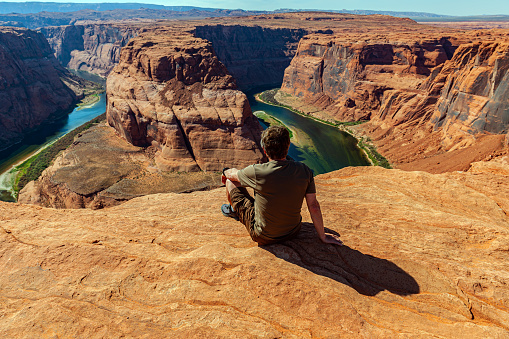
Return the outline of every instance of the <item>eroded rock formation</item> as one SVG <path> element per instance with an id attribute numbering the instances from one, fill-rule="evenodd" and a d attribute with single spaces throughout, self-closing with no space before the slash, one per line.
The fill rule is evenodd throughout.
<path id="1" fill-rule="evenodd" d="M 272 85 L 278 86 L 282 82 L 284 70 L 288 67 L 297 49 L 298 43 L 307 32 L 303 29 L 275 28 L 256 26 L 252 27 L 243 25 L 220 25 L 196 26 L 194 33 L 197 37 L 205 39 L 211 42 L 220 61 L 225 65 L 236 80 L 238 85 L 244 89 L 257 86 Z"/>
<path id="2" fill-rule="evenodd" d="M 61 153 L 50 167 L 44 171 L 38 180 L 30 182 L 21 191 L 18 198 L 19 202 L 54 208 L 88 208 L 97 209 L 117 205 L 130 199 L 144 195 L 169 192 L 180 193 L 214 188 L 220 186 L 220 175 L 216 173 L 168 173 L 158 171 L 154 165 L 155 148 L 145 148 L 133 146 L 118 136 L 112 128 L 103 123 L 87 130 L 76 137 L 74 142 L 68 149 Z"/>
<path id="3" fill-rule="evenodd" d="M 242 168 L 263 158 L 259 143 L 261 128 L 256 118 L 252 114 L 247 98 L 244 94 L 236 89 L 235 81 L 215 55 L 209 42 L 192 36 L 191 34 L 162 31 L 131 40 L 127 46 L 123 48 L 120 62 L 108 77 L 107 84 L 108 105 L 107 110 L 107 121 L 129 142 L 137 146 L 152 146 L 157 148 L 156 162 L 159 169 L 179 171 L 217 171 L 226 166 Z"/>
<path id="4" fill-rule="evenodd" d="M 373 138 L 383 154 L 397 167 L 433 171 L 466 170 L 472 161 L 478 161 L 500 153 L 507 146 L 509 123 L 509 114 L 507 74 L 507 39 L 504 31 L 482 32 L 470 35 L 463 32 L 453 32 L 447 35 L 442 32 L 429 32 L 425 38 L 421 33 L 413 37 L 400 33 L 381 30 L 383 35 L 368 33 L 362 41 L 357 34 L 335 35 L 328 37 L 321 34 L 311 34 L 301 40 L 298 51 L 290 66 L 286 69 L 281 96 L 290 95 L 302 101 L 301 105 L 307 113 L 314 114 L 323 119 L 346 121 L 369 120 L 368 124 L 353 128 Z M 444 164 L 445 152 L 457 152 L 448 154 L 455 159 L 444 166 L 435 166 Z"/>
<path id="5" fill-rule="evenodd" d="M 57 59 L 66 67 L 73 69 L 91 72 L 105 77 L 119 61 L 120 50 L 133 36 L 137 35 L 140 28 L 138 25 L 124 25 L 120 23 L 114 24 L 96 24 L 59 26 L 47 27 L 40 29 L 48 41 L 54 52 Z"/>
<path id="6" fill-rule="evenodd" d="M 0 151 L 20 141 L 27 132 L 33 130 L 42 124 L 65 116 L 78 98 L 73 91 L 65 85 L 62 79 L 70 77 L 69 73 L 60 65 L 53 55 L 50 47 L 42 34 L 22 28 L 0 28 Z"/>
<path id="7" fill-rule="evenodd" d="M 461 45 L 454 57 L 442 67 L 436 77 L 438 82 L 445 80 L 441 95 L 430 121 L 435 130 L 441 129 L 445 138 L 451 139 L 451 143 L 455 144 L 454 139 L 460 134 L 474 134 L 486 132 L 496 134 L 503 134 L 509 132 L 509 42 L 478 42 L 470 44 Z"/>
<path id="8" fill-rule="evenodd" d="M 352 42 L 356 37 L 349 39 L 342 37 L 331 37 L 315 34 L 301 40 L 297 54 L 286 71 L 281 91 L 301 98 L 310 103 L 326 109 L 335 119 L 343 121 L 360 120 L 369 120 L 371 115 L 378 112 L 382 104 L 384 92 L 390 90 L 413 89 L 430 74 L 433 68 L 442 64 L 451 57 L 457 45 L 456 39 L 442 37 L 434 39 L 431 37 L 426 40 L 413 40 L 401 42 L 378 41 L 375 35 L 373 41 Z"/>
<path id="9" fill-rule="evenodd" d="M 507 149 L 507 135 L 509 124 L 508 61 L 507 43 L 500 39 L 498 41 L 480 42 L 460 45 L 451 59 L 433 69 L 432 73 L 417 89 L 389 90 L 384 93 L 381 108 L 363 128 L 377 140 L 383 152 L 402 168 L 413 169 L 422 169 L 434 172 L 468 169 L 471 162 L 485 160 Z"/>
<path id="10" fill-rule="evenodd" d="M 327 228 L 340 234 L 347 246 L 335 247 L 320 243 L 306 213 L 302 231 L 296 239 L 277 245 L 256 247 L 240 223 L 222 216 L 218 207 L 224 199 L 224 189 L 183 195 L 163 194 L 140 197 L 119 206 L 102 210 L 56 210 L 27 205 L 0 203 L 0 283 L 1 299 L 0 335 L 4 337 L 79 336 L 94 337 L 146 336 L 155 337 L 256 337 L 311 338 L 315 337 L 376 338 L 414 337 L 475 338 L 504 338 L 509 336 L 508 245 L 509 241 L 508 164 L 506 158 L 474 167 L 476 172 L 435 175 L 422 172 L 408 172 L 370 167 L 345 169 L 316 177 L 316 184 Z"/>

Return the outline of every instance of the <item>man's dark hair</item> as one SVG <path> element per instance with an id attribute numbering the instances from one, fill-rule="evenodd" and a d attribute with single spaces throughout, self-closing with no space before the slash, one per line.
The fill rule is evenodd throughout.
<path id="1" fill-rule="evenodd" d="M 261 145 L 270 159 L 282 159 L 286 158 L 290 144 L 290 136 L 288 130 L 283 126 L 271 126 L 262 132 Z"/>

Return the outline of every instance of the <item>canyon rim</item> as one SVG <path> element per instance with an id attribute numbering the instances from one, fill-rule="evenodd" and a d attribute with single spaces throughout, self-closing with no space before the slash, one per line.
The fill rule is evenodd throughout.
<path id="1" fill-rule="evenodd" d="M 0 279 L 0 335 L 7 337 L 71 336 L 76 337 L 260 337 L 303 338 L 326 337 L 504 338 L 509 336 L 509 247 L 509 162 L 508 158 L 509 74 L 508 30 L 498 29 L 477 31 L 422 25 L 406 18 L 303 12 L 268 14 L 238 18 L 210 18 L 205 21 L 89 22 L 41 29 L 41 34 L 25 29 L 4 29 L 21 37 L 19 44 L 41 40 L 44 34 L 50 43 L 27 49 L 56 67 L 36 67 L 42 74 L 64 74 L 66 66 L 107 76 L 107 121 L 80 134 L 37 180 L 20 192 L 20 203 L 0 203 L 0 264 L 4 273 Z M 319 243 L 308 215 L 303 211 L 303 230 L 296 239 L 280 244 L 256 247 L 240 224 L 223 217 L 217 209 L 225 195 L 222 188 L 212 190 L 214 178 L 204 179 L 207 190 L 184 194 L 138 191 L 161 173 L 211 174 L 226 164 L 239 167 L 264 160 L 259 144 L 261 129 L 242 90 L 282 83 L 276 100 L 329 123 L 366 121 L 349 129 L 359 137 L 369 138 L 396 168 L 351 167 L 317 176 L 316 182 L 327 229 L 342 235 L 344 248 Z M 65 102 L 74 100 L 74 92 L 56 82 Z M 34 64 L 37 59 L 30 54 L 26 57 Z"/>

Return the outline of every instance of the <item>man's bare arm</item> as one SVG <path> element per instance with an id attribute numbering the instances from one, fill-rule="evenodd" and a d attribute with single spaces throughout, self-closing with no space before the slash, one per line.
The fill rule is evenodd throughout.
<path id="1" fill-rule="evenodd" d="M 306 202 L 315 228 L 321 241 L 327 243 L 339 245 L 343 244 L 339 237 L 339 236 L 325 232 L 324 227 L 323 219 L 319 203 L 316 197 L 316 193 L 310 193 L 305 195 Z"/>

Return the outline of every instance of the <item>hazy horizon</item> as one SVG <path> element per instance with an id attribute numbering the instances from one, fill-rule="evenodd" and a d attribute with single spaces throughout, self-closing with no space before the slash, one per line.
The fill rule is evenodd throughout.
<path id="1" fill-rule="evenodd" d="M 170 6 L 189 6 L 224 9 L 235 9 L 269 11 L 280 9 L 340 10 L 364 10 L 383 11 L 406 12 L 422 12 L 442 15 L 459 16 L 498 15 L 509 15 L 509 2 L 506 0 L 493 0 L 486 2 L 482 2 L 471 0 L 447 2 L 436 0 L 432 0 L 424 2 L 414 2 L 395 0 L 381 2 L 373 0 L 358 0 L 352 8 L 352 2 L 341 2 L 326 0 L 321 1 L 287 0 L 263 0 L 254 2 L 243 0 L 188 0 L 184 3 L 177 1 L 154 0 L 140 1 L 97 1 L 93 0 L 83 1 L 55 0 L 53 1 L 6 1 L 11 3 L 34 2 L 73 3 L 140 3 Z"/>

